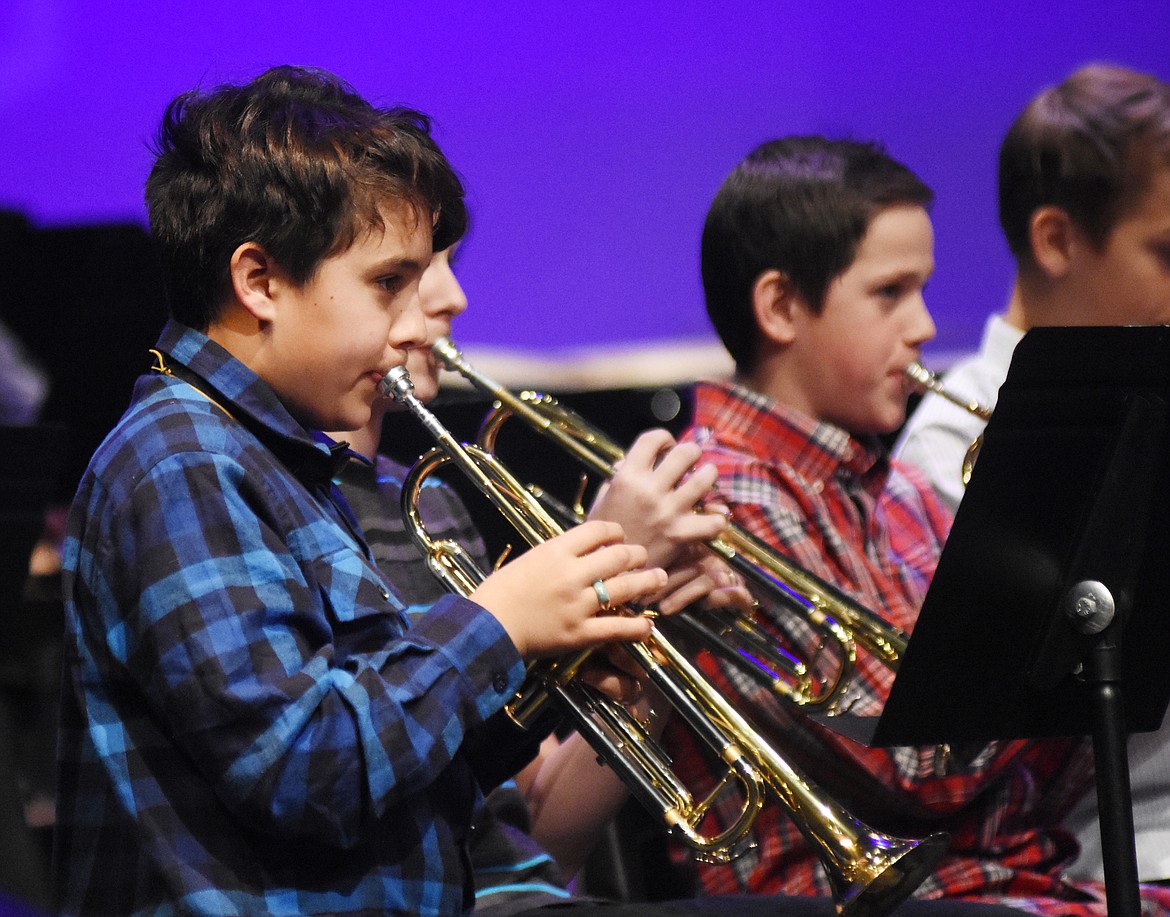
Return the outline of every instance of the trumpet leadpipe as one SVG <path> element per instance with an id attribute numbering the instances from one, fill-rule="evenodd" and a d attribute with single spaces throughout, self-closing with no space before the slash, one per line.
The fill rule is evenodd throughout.
<path id="1" fill-rule="evenodd" d="M 993 410 L 977 401 L 965 399 L 949 390 L 942 383 L 940 377 L 917 362 L 913 362 L 907 366 L 904 372 L 907 377 L 920 391 L 933 393 L 985 420 L 989 419 Z"/>
<path id="2" fill-rule="evenodd" d="M 905 368 L 905 375 L 922 390 L 937 394 L 982 420 L 989 420 L 993 412 L 992 408 L 973 400 L 967 400 L 946 389 L 937 374 L 931 372 L 918 363 L 914 362 Z M 983 434 L 979 433 L 969 445 L 960 467 L 960 479 L 965 487 L 969 482 L 983 442 Z"/>

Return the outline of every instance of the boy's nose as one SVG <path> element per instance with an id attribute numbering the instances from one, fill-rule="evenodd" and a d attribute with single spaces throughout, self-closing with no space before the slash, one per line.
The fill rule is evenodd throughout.
<path id="1" fill-rule="evenodd" d="M 912 344 L 919 345 L 933 339 L 936 333 L 936 326 L 924 300 L 920 297 L 910 335 Z"/>
<path id="2" fill-rule="evenodd" d="M 461 286 L 456 283 L 456 291 L 453 295 L 449 306 L 448 313 L 452 319 L 460 315 L 465 312 L 468 306 L 468 300 Z"/>
<path id="3" fill-rule="evenodd" d="M 428 317 L 445 319 L 449 322 L 460 315 L 467 309 L 468 301 L 461 286 L 452 273 L 437 308 L 428 309 Z"/>
<path id="4" fill-rule="evenodd" d="M 389 344 L 396 349 L 403 350 L 424 346 L 427 342 L 427 336 L 426 317 L 421 307 L 419 297 L 415 294 L 391 325 L 388 340 Z"/>

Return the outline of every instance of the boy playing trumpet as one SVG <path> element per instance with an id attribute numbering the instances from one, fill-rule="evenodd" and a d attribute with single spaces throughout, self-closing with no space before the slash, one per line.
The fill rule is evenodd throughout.
<path id="1" fill-rule="evenodd" d="M 719 468 L 719 491 L 738 523 L 815 574 L 843 588 L 896 627 L 911 632 L 951 520 L 928 484 L 911 468 L 890 459 L 878 440 L 903 424 L 909 388 L 904 372 L 935 331 L 922 294 L 934 267 L 928 189 L 913 173 L 872 144 L 791 136 L 761 145 L 734 169 L 712 203 L 703 232 L 702 263 L 708 313 L 736 363 L 735 380 L 698 386 L 694 424 L 688 434 Z M 1090 780 L 1091 752 L 1085 740 L 991 742 L 984 747 L 868 749 L 819 725 L 726 669 L 715 676 L 822 787 L 864 821 L 901 836 L 920 836 L 944 830 L 951 835 L 950 851 L 916 894 L 923 897 L 996 903 L 1038 914 L 1105 915 L 1102 886 L 1071 883 L 1062 872 L 1077 848 L 1058 821 Z M 728 869 L 699 867 L 706 890 L 824 894 L 828 887 L 818 860 L 795 826 L 766 812 L 757 825 L 758 848 Z M 894 674 L 868 654 L 860 654 L 851 689 L 851 713 L 880 713 Z M 706 768 L 688 742 L 668 725 L 668 744 L 698 773 Z M 809 660 L 818 652 L 818 634 L 788 628 L 798 654 Z M 1154 909 L 1167 905 L 1165 891 L 1149 890 L 1148 901 Z"/>
<path id="2" fill-rule="evenodd" d="M 470 600 L 448 596 L 410 623 L 330 479 L 343 456 L 314 439 L 312 430 L 358 428 L 367 422 L 380 378 L 427 338 L 417 288 L 433 252 L 456 241 L 465 227 L 462 187 L 415 112 L 374 108 L 329 74 L 286 66 L 244 84 L 182 95 L 168 108 L 147 190 L 152 231 L 164 254 L 172 318 L 157 343 L 155 372 L 139 379 L 130 407 L 89 464 L 73 506 L 64 556 L 67 635 L 55 860 L 64 914 L 454 914 L 471 903 L 462 847 L 481 785 L 490 787 L 530 759 L 544 732 L 522 737 L 499 712 L 524 677 L 524 660 L 647 635 L 647 619 L 599 615 L 599 582 L 616 604 L 662 589 L 667 577 L 613 523 L 593 522 L 547 542 L 487 578 Z"/>

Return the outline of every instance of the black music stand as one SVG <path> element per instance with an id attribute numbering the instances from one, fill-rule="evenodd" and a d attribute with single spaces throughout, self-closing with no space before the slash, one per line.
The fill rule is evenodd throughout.
<path id="1" fill-rule="evenodd" d="M 977 463 L 883 713 L 876 724 L 822 722 L 868 744 L 883 746 L 1092 734 L 1093 738 L 1109 913 L 1115 917 L 1140 914 L 1126 743 L 1126 732 L 1158 730 L 1170 699 L 1170 670 L 1165 661 L 1170 639 L 1170 617 L 1165 608 L 1170 591 L 1170 327 L 1036 328 L 1017 347 Z"/>

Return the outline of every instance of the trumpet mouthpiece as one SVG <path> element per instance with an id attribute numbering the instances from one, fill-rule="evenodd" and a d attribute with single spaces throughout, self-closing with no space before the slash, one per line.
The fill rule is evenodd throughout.
<path id="1" fill-rule="evenodd" d="M 401 403 L 405 402 L 406 398 L 412 395 L 414 390 L 413 384 L 408 371 L 402 365 L 391 369 L 379 383 L 379 390 L 382 395 Z"/>
<path id="2" fill-rule="evenodd" d="M 446 367 L 450 369 L 454 367 L 462 357 L 461 353 L 450 337 L 446 336 L 439 337 L 432 345 L 431 349 L 434 354 L 442 360 Z"/>
<path id="3" fill-rule="evenodd" d="M 905 374 L 922 392 L 931 392 L 940 396 L 974 415 L 986 420 L 991 416 L 991 409 L 975 401 L 965 399 L 948 390 L 942 383 L 937 375 L 927 369 L 917 362 L 913 362 L 904 369 Z"/>
<path id="4" fill-rule="evenodd" d="M 923 389 L 929 389 L 937 383 L 935 376 L 928 370 L 918 362 L 912 362 L 904 370 L 905 375 L 913 382 Z"/>

